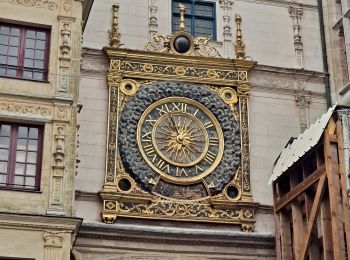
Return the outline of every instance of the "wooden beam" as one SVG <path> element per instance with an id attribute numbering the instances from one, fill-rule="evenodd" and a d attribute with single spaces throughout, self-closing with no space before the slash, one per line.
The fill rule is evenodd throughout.
<path id="1" fill-rule="evenodd" d="M 276 259 L 278 260 L 282 260 L 281 250 L 281 227 L 280 218 L 279 214 L 274 213 L 275 225 L 275 230 L 276 236 L 275 234 L 276 242 L 276 246 L 275 244 L 276 250 Z M 275 202 L 279 197 L 277 187 L 278 189 L 277 184 L 279 183 L 273 183 L 273 190 L 274 204 L 275 206 Z"/>
<path id="2" fill-rule="evenodd" d="M 282 197 L 276 202 L 275 207 L 275 212 L 279 211 L 280 209 L 297 197 L 312 185 L 322 176 L 324 175 L 325 171 L 325 167 L 324 165 L 318 169 L 313 173 L 296 186 L 289 192 Z"/>
<path id="3" fill-rule="evenodd" d="M 304 231 L 302 215 L 302 211 L 301 206 L 298 202 L 299 201 L 296 201 L 292 202 L 292 215 L 293 231 L 294 253 L 295 259 L 300 259 L 301 253 L 301 249 L 304 239 Z"/>
<path id="4" fill-rule="evenodd" d="M 320 206 L 320 202 L 323 196 L 323 195 L 325 188 L 326 177 L 324 174 L 320 179 L 317 188 L 314 201 L 310 212 L 310 216 L 307 222 L 306 229 L 306 233 L 305 233 L 303 246 L 301 252 L 301 258 L 299 259 L 303 259 L 306 257 L 306 253 L 309 245 L 310 239 L 310 237 L 318 210 Z"/>
<path id="5" fill-rule="evenodd" d="M 318 238 L 318 233 L 317 226 L 315 225 L 313 225 L 312 230 L 310 234 L 309 256 L 309 260 L 317 260 L 321 259 L 320 254 L 320 248 Z M 311 208 L 312 210 L 312 204 L 314 196 L 309 194 L 306 191 L 305 194 L 305 206 L 306 216 L 306 220 L 310 218 Z M 302 258 L 297 258 L 300 259 Z"/>
<path id="6" fill-rule="evenodd" d="M 343 129 L 341 124 L 341 120 L 338 120 L 336 124 L 336 130 L 338 138 L 338 148 L 339 164 L 340 186 L 341 191 L 342 207 L 343 212 L 344 216 L 343 218 L 344 222 L 344 226 L 345 238 L 346 239 L 345 243 L 347 250 L 347 257 L 349 260 L 350 256 L 350 217 L 349 200 L 348 200 L 345 167 L 344 143 L 343 134 Z"/>
<path id="7" fill-rule="evenodd" d="M 333 260 L 333 254 L 334 256 L 333 249 L 333 242 L 331 224 L 331 218 L 329 205 L 329 201 L 328 190 L 324 195 L 323 202 L 322 200 L 320 212 L 321 216 L 322 237 L 323 243 L 323 254 L 324 260 Z"/>
<path id="8" fill-rule="evenodd" d="M 330 133 L 334 132 L 334 119 L 332 122 L 331 119 L 329 124 L 324 132 L 324 151 L 326 171 L 327 176 L 328 180 L 328 184 L 330 207 L 331 221 L 333 244 L 333 259 L 344 259 L 343 255 L 344 241 L 344 236 L 341 236 L 342 232 L 342 219 L 339 223 L 339 210 L 341 207 L 340 202 L 341 204 L 339 193 L 339 177 L 336 167 L 337 169 L 338 162 L 334 163 L 335 158 L 332 158 L 337 155 L 334 152 L 334 147 L 332 150 L 332 146 L 330 139 Z"/>
<path id="9" fill-rule="evenodd" d="M 290 222 L 288 214 L 284 211 L 280 211 L 279 214 L 280 218 L 280 222 L 281 242 L 281 258 L 282 260 L 287 259 L 293 259 L 292 248 L 292 243 L 290 226 Z"/>

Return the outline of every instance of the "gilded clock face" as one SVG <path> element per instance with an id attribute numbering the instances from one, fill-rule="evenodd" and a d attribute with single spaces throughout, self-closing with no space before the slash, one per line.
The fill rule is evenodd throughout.
<path id="1" fill-rule="evenodd" d="M 143 158 L 151 168 L 167 181 L 179 184 L 191 184 L 199 181 L 212 172 L 220 162 L 223 154 L 224 146 L 223 132 L 216 118 L 205 106 L 198 102 L 188 98 L 182 97 L 168 97 L 159 100 L 148 107 L 142 115 L 138 123 L 137 130 L 137 139 L 139 148 Z"/>
<path id="2" fill-rule="evenodd" d="M 118 140 L 120 156 L 124 167 L 127 172 L 143 190 L 163 197 L 188 200 L 195 199 L 204 199 L 219 193 L 232 179 L 238 168 L 240 161 L 240 142 L 238 124 L 233 115 L 230 107 L 221 100 L 220 96 L 209 88 L 201 85 L 176 82 L 155 82 L 140 87 L 135 95 L 129 98 L 122 111 L 118 127 L 119 131 Z"/>

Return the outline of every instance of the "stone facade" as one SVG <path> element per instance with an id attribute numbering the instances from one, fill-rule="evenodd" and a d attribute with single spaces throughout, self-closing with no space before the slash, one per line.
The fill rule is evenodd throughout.
<path id="1" fill-rule="evenodd" d="M 241 232 L 235 225 L 118 218 L 115 224 L 109 225 L 103 223 L 101 217 L 102 203 L 98 193 L 103 189 L 106 173 L 109 93 L 107 77 L 110 62 L 102 49 L 110 44 L 109 32 L 113 32 L 112 0 L 95 0 L 83 33 L 83 48 L 81 49 L 81 15 L 90 13 L 83 9 L 89 1 L 72 0 L 32 1 L 0 0 L 0 20 L 9 23 L 25 24 L 51 28 L 49 76 L 47 82 L 28 81 L 1 77 L 0 86 L 0 117 L 2 121 L 37 124 L 45 126 L 40 192 L 26 192 L 1 189 L 0 214 L 0 256 L 42 259 L 68 259 L 73 243 L 76 239 L 72 254 L 76 260 L 87 259 L 275 259 L 272 189 L 267 183 L 272 171 L 274 162 L 290 137 L 296 137 L 321 115 L 327 108 L 324 65 L 320 30 L 318 4 L 316 0 L 291 1 L 259 0 L 206 0 L 215 3 L 217 39 L 213 44 L 223 59 L 233 59 L 235 55 L 236 34 L 235 13 L 243 17 L 242 29 L 246 60 L 258 61 L 257 65 L 248 73 L 251 87 L 249 102 L 250 171 L 252 199 L 256 206 L 254 231 L 250 233 Z M 115 44 L 122 49 L 145 50 L 145 45 L 157 33 L 168 35 L 171 31 L 171 0 L 118 0 L 119 7 L 118 24 L 121 40 Z M 333 6 L 323 5 L 326 14 L 325 25 L 333 101 L 344 96 L 348 89 L 348 74 L 342 53 L 348 47 L 347 35 L 343 45 L 337 29 L 341 30 L 337 19 L 341 17 L 344 31 L 348 22 L 345 13 L 340 14 L 335 2 Z M 82 217 L 83 221 L 77 240 L 76 233 Z"/>
<path id="2" fill-rule="evenodd" d="M 76 183 L 76 214 L 86 220 L 77 240 L 76 249 L 82 259 L 97 259 L 99 253 L 103 259 L 160 259 L 174 255 L 173 259 L 197 259 L 201 257 L 207 259 L 248 259 L 247 252 L 250 252 L 249 259 L 274 259 L 273 245 L 274 225 L 272 210 L 272 189 L 267 183 L 273 168 L 273 163 L 291 136 L 295 137 L 319 117 L 326 109 L 325 91 L 321 39 L 316 1 L 289 2 L 285 1 L 209 1 L 216 3 L 217 41 L 213 43 L 223 58 L 234 58 L 234 50 L 236 25 L 234 23 L 236 12 L 244 18 L 242 24 L 243 40 L 246 46 L 246 59 L 258 61 L 257 65 L 250 71 L 249 78 L 251 89 L 249 106 L 250 154 L 250 172 L 253 200 L 257 205 L 255 230 L 251 235 L 252 241 L 261 241 L 252 246 L 246 240 L 246 235 L 233 226 L 208 224 L 193 224 L 176 222 L 117 219 L 116 224 L 110 225 L 101 224 L 101 218 L 99 214 L 101 203 L 96 193 L 102 189 L 104 182 L 106 159 L 108 84 L 106 77 L 110 63 L 101 49 L 109 44 L 108 33 L 111 29 L 112 19 L 112 1 L 104 0 L 94 3 L 84 35 L 82 70 L 80 97 L 84 107 L 79 115 L 80 130 L 79 167 Z M 121 48 L 140 50 L 144 50 L 146 42 L 156 33 L 167 35 L 171 33 L 171 0 L 132 1 L 120 0 L 118 25 L 121 36 Z M 219 244 L 215 251 L 223 253 L 216 257 L 211 255 L 213 249 L 206 246 L 201 236 L 209 237 L 213 235 L 207 229 L 214 231 L 227 230 L 226 235 L 216 238 Z M 240 241 L 242 247 L 225 247 L 225 241 Z M 187 232 L 188 238 L 197 242 L 177 241 L 176 237 L 181 237 L 182 232 Z M 159 236 L 166 241 L 171 241 L 172 247 L 168 247 L 166 242 L 156 242 Z M 231 232 L 236 234 L 234 239 L 227 238 Z M 136 231 L 119 231 L 130 228 Z M 155 228 L 152 232 L 147 228 Z M 129 232 L 134 233 L 130 238 Z"/>
<path id="3" fill-rule="evenodd" d="M 10 257 L 42 260 L 63 259 L 70 259 L 71 248 L 76 236 L 81 219 L 74 217 L 73 201 L 74 195 L 74 182 L 76 162 L 78 97 L 78 88 L 80 69 L 80 63 L 82 10 L 83 6 L 82 1 L 69 0 L 55 1 L 15 1 L 1 0 L 0 5 L 0 21 L 9 24 L 48 29 L 50 38 L 48 63 L 48 78 L 44 81 L 39 81 L 2 77 L 0 81 L 0 114 L 1 122 L 15 122 L 19 124 L 26 124 L 39 125 L 43 127 L 43 143 L 41 164 L 40 187 L 38 191 L 26 191 L 7 189 L 1 189 L 0 216 L 1 227 L 0 244 L 0 257 Z"/>

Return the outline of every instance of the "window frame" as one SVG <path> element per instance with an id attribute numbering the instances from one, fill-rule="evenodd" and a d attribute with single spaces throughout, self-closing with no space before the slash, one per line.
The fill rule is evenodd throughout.
<path id="1" fill-rule="evenodd" d="M 17 61 L 17 65 L 8 65 L 8 58 L 9 56 L 7 52 L 6 57 L 6 63 L 0 63 L 0 66 L 2 66 L 6 69 L 11 68 L 16 70 L 16 76 L 0 75 L 0 77 L 12 78 L 33 81 L 44 82 L 48 82 L 49 68 L 50 50 L 51 32 L 50 28 L 38 27 L 28 25 L 23 25 L 5 22 L 0 21 L 0 26 L 7 26 L 11 28 L 16 28 L 20 30 L 19 36 L 19 40 Z M 43 50 L 44 52 L 43 65 L 43 69 L 38 69 L 34 67 L 34 62 L 35 58 L 32 58 L 33 62 L 33 67 L 24 67 L 26 44 L 26 32 L 30 30 L 37 32 L 41 32 L 45 33 L 45 45 Z M 32 73 L 37 72 L 43 72 L 43 79 L 27 78 L 23 76 L 26 69 L 29 69 Z M 33 50 L 36 51 L 36 40 L 34 44 Z M 8 41 L 8 45 L 3 45 L 5 46 L 12 47 Z"/>
<path id="2" fill-rule="evenodd" d="M 211 41 L 217 41 L 217 27 L 216 6 L 216 2 L 211 1 L 195 0 L 175 0 L 175 2 L 182 3 L 190 4 L 191 6 L 191 14 L 188 14 L 188 10 L 184 15 L 184 19 L 189 18 L 191 19 L 191 30 L 190 34 L 194 37 L 198 37 L 196 36 L 195 35 L 196 31 L 195 30 L 195 23 L 196 17 L 198 20 L 198 18 L 202 20 L 212 21 L 213 23 L 213 33 L 211 36 Z M 200 3 L 202 5 L 211 6 L 213 7 L 212 12 L 212 16 L 210 17 L 198 15 L 195 14 L 195 7 L 196 3 Z M 174 0 L 171 0 L 171 22 L 172 32 L 174 32 L 178 31 L 178 28 L 174 28 L 174 17 L 180 17 L 179 13 L 175 13 L 174 6 Z"/>
<path id="3" fill-rule="evenodd" d="M 6 183 L 1 183 L 0 190 L 9 190 L 26 191 L 30 191 L 34 192 L 36 191 L 40 191 L 41 180 L 42 166 L 43 149 L 44 141 L 44 125 L 31 124 L 8 122 L 4 121 L 0 121 L 0 134 L 2 125 L 10 125 L 10 129 L 8 155 L 6 179 Z M 24 139 L 18 137 L 18 131 L 19 127 L 23 127 L 34 128 L 38 129 L 38 138 L 33 140 L 38 140 L 37 141 L 37 156 L 35 164 L 36 166 L 34 180 L 34 186 L 24 185 L 19 185 L 14 183 L 16 165 L 17 145 L 18 139 Z M 26 137 L 27 142 L 26 149 L 18 151 L 26 151 L 26 157 L 28 152 L 32 152 L 28 148 L 28 140 L 34 139 L 33 138 Z M 24 163 L 25 167 L 29 164 L 26 159 L 26 162 Z M 24 177 L 25 179 L 27 175 L 25 171 Z"/>

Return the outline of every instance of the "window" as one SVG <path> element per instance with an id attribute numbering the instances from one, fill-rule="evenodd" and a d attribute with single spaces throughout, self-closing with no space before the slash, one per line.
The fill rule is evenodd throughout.
<path id="1" fill-rule="evenodd" d="M 19 78 L 35 80 L 47 80 L 48 68 L 49 31 L 42 29 L 12 25 L 0 23 L 0 76 L 14 77 Z"/>
<path id="2" fill-rule="evenodd" d="M 172 21 L 172 31 L 179 31 L 179 22 L 180 18 L 179 11 L 179 2 L 186 6 L 185 19 L 185 30 L 190 34 L 195 37 L 200 36 L 212 36 L 211 40 L 216 40 L 216 32 L 215 9 L 215 3 L 211 2 L 198 1 L 194 0 L 173 0 L 172 5 L 173 14 Z"/>
<path id="3" fill-rule="evenodd" d="M 26 125 L 22 125 L 10 123 L 0 123 L 0 187 L 4 187 L 18 189 L 39 190 L 40 182 L 41 161 L 42 151 L 42 134 L 43 130 L 41 126 Z"/>

